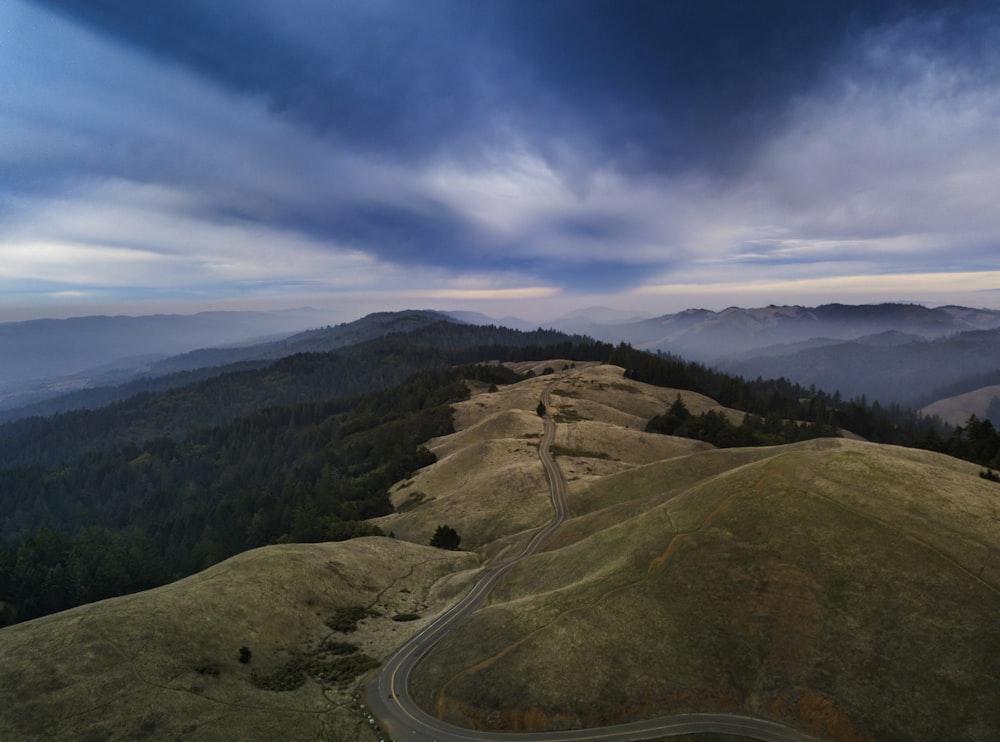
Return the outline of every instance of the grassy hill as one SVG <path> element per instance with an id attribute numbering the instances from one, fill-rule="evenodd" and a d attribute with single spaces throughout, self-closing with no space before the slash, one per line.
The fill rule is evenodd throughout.
<path id="1" fill-rule="evenodd" d="M 558 423 L 554 450 L 569 479 L 598 476 L 657 460 L 712 447 L 697 441 L 642 432 L 646 422 L 669 405 L 679 392 L 622 378 L 621 367 L 582 363 L 571 369 L 566 361 L 545 363 L 541 369 L 568 367 L 552 375 L 541 375 L 491 393 L 482 385 L 471 399 L 454 404 L 456 433 L 430 442 L 427 447 L 438 456 L 438 462 L 397 485 L 391 494 L 397 513 L 373 521 L 387 533 L 426 544 L 438 525 L 446 523 L 460 532 L 465 549 L 508 543 L 503 540 L 546 523 L 551 517 L 550 491 L 536 450 L 543 426 L 535 410 L 545 388 L 552 386 L 551 410 Z M 720 407 L 704 396 L 684 391 L 684 398 L 696 411 Z M 541 364 L 514 364 L 522 374 Z"/>
<path id="2" fill-rule="evenodd" d="M 273 546 L 247 552 L 174 584 L 135 595 L 107 600 L 1 630 L 0 642 L 0 740 L 138 740 L 143 739 L 250 740 L 374 739 L 351 693 L 355 669 L 364 671 L 424 624 L 426 620 L 394 621 L 393 616 L 433 615 L 461 593 L 466 571 L 478 564 L 471 553 L 448 552 L 384 538 L 365 538 L 346 542 Z M 346 632 L 352 608 L 363 616 L 356 630 Z M 240 662 L 241 646 L 250 649 L 250 662 Z"/>
<path id="3" fill-rule="evenodd" d="M 1000 634 L 994 620 L 1000 609 L 1000 562 L 996 541 L 1000 496 L 969 469 L 931 456 L 845 441 L 793 445 L 762 459 L 674 488 L 674 466 L 656 465 L 660 487 L 635 490 L 647 507 L 624 521 L 595 510 L 570 527 L 556 548 L 519 566 L 493 596 L 493 603 L 448 637 L 432 654 L 414 681 L 426 706 L 457 723 L 518 728 L 593 725 L 678 711 L 732 710 L 781 718 L 815 733 L 838 739 L 992 739 L 1000 728 Z"/>
<path id="4" fill-rule="evenodd" d="M 382 659 L 468 588 L 476 567 L 503 559 L 551 516 L 548 487 L 536 452 L 543 425 L 534 408 L 547 388 L 558 430 L 553 452 L 565 477 L 573 516 L 543 552 L 515 567 L 482 609 L 445 638 L 419 666 L 412 686 L 421 705 L 455 723 L 498 729 L 570 728 L 694 710 L 729 710 L 772 717 L 830 739 L 996 739 L 1000 734 L 1000 486 L 977 476 L 981 467 L 934 453 L 837 438 L 764 448 L 717 449 L 698 441 L 643 432 L 646 423 L 680 396 L 693 413 L 718 410 L 736 422 L 743 416 L 699 394 L 626 380 L 620 367 L 553 360 L 517 366 L 537 376 L 496 390 L 470 380 L 471 397 L 455 405 L 455 432 L 427 444 L 439 460 L 392 487 L 395 512 L 376 521 L 396 538 L 364 538 L 341 543 L 273 546 L 245 553 L 171 586 L 87 606 L 0 630 L 0 739 L 246 739 L 375 739 L 353 698 L 356 680 L 337 680 Z M 454 526 L 468 552 L 445 552 L 425 546 L 438 524 Z M 239 662 L 244 645 L 253 652 L 250 663 Z"/>
<path id="5" fill-rule="evenodd" d="M 448 455 L 471 449 L 496 472 L 505 470 L 480 452 L 508 443 L 506 466 L 538 467 L 519 438 L 541 430 L 529 413 L 543 386 L 552 383 L 552 411 L 561 422 L 554 450 L 568 482 L 574 516 L 544 553 L 521 564 L 494 594 L 490 605 L 444 640 L 419 669 L 414 684 L 425 707 L 456 723 L 492 728 L 522 729 L 595 725 L 680 711 L 730 710 L 779 718 L 821 736 L 839 739 L 940 739 L 956 733 L 964 739 L 991 739 L 1000 727 L 994 701 L 1000 690 L 1000 632 L 993 623 L 1000 610 L 1000 487 L 979 477 L 976 466 L 928 452 L 835 438 L 770 448 L 715 450 L 693 441 L 641 433 L 640 422 L 663 409 L 678 393 L 622 379 L 620 368 L 595 366 L 526 381 L 506 393 L 480 394 L 458 405 L 457 433 L 435 443 L 440 459 L 396 492 L 397 508 L 410 488 L 422 487 L 427 503 L 384 519 L 400 532 L 424 535 L 446 516 L 479 543 L 480 522 L 497 531 L 506 523 L 505 498 L 532 498 L 539 510 L 547 495 L 539 470 L 532 485 L 503 473 L 512 486 L 480 488 L 448 475 Z M 712 401 L 682 392 L 686 404 L 699 412 L 713 407 Z M 439 510 L 431 497 L 449 499 Z"/>
<path id="6" fill-rule="evenodd" d="M 1000 396 L 1000 385 L 990 385 L 975 390 L 936 401 L 922 408 L 921 412 L 926 415 L 935 415 L 951 425 L 964 425 L 971 415 L 975 415 L 981 419 L 987 418 L 987 412 L 993 399 Z"/>

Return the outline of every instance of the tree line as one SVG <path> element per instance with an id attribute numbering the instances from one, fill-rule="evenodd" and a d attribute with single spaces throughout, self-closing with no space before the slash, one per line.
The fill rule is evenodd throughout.
<path id="1" fill-rule="evenodd" d="M 422 442 L 453 431 L 451 404 L 468 396 L 464 375 L 483 377 L 484 371 L 457 368 L 422 372 L 392 389 L 351 398 L 267 408 L 227 424 L 198 430 L 181 440 L 161 437 L 108 452 L 92 452 L 69 464 L 49 469 L 37 466 L 0 470 L 0 597 L 6 604 L 5 621 L 22 620 L 94 600 L 161 584 L 199 570 L 246 549 L 275 543 L 327 541 L 380 533 L 365 520 L 392 512 L 387 490 L 395 482 L 436 460 Z"/>
<path id="2" fill-rule="evenodd" d="M 691 414 L 679 394 L 666 413 L 653 417 L 646 426 L 646 431 L 690 438 L 711 443 L 718 447 L 734 447 L 776 445 L 821 437 L 835 437 L 839 434 L 836 429 L 821 422 L 805 422 L 771 415 L 767 417 L 746 413 L 739 425 L 734 424 L 725 413 L 713 410 L 697 415 Z"/>
<path id="3" fill-rule="evenodd" d="M 207 379 L 199 372 L 181 372 L 178 379 L 151 379 L 147 390 L 135 381 L 126 387 L 135 394 L 111 404 L 46 416 L 37 416 L 0 425 L 0 468 L 36 464 L 48 467 L 64 463 L 91 451 L 107 451 L 159 437 L 179 439 L 200 428 L 224 424 L 263 408 L 352 396 L 402 383 L 412 375 L 422 370 L 477 363 L 514 348 L 525 347 L 537 350 L 583 340 L 550 330 L 520 331 L 499 327 L 463 325 L 443 321 L 406 333 L 395 333 L 330 352 L 299 353 L 265 364 L 244 362 L 220 369 Z M 191 383 L 173 383 L 189 379 Z"/>

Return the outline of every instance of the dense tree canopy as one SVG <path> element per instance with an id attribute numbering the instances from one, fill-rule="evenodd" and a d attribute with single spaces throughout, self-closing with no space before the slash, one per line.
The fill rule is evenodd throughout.
<path id="1" fill-rule="evenodd" d="M 270 543 L 335 540 L 379 532 L 362 520 L 392 512 L 387 493 L 390 484 L 435 460 L 421 442 L 452 431 L 450 404 L 468 394 L 459 370 L 422 373 L 389 391 L 354 398 L 265 409 L 224 426 L 202 429 L 179 441 L 162 437 L 107 453 L 91 453 L 69 465 L 49 470 L 34 467 L 0 470 L 0 521 L 6 553 L 0 556 L 0 593 L 22 619 L 92 600 L 155 585 L 202 568 L 241 551 Z"/>

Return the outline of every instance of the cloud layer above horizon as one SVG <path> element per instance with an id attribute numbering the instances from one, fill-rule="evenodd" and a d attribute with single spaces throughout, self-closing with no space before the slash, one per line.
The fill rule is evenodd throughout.
<path id="1" fill-rule="evenodd" d="M 1000 264 L 1000 7 L 991 2 L 684 2 L 389 0 L 172 0 L 150 4 L 121 0 L 9 0 L 0 7 L 0 310 L 52 315 L 61 306 L 244 305 L 322 303 L 388 308 L 453 304 L 485 309 L 613 303 L 656 310 L 753 301 L 891 299 L 926 301 L 968 294 L 970 304 L 999 305 Z"/>

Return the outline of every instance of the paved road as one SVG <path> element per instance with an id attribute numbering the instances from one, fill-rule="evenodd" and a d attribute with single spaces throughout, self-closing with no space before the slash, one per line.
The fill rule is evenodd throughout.
<path id="1" fill-rule="evenodd" d="M 538 552 L 569 516 L 566 500 L 565 481 L 550 452 L 555 433 L 555 425 L 550 415 L 545 415 L 544 433 L 539 446 L 539 455 L 550 484 L 554 516 L 548 524 L 539 530 L 521 553 L 507 562 L 486 569 L 470 592 L 458 603 L 440 616 L 390 658 L 368 684 L 366 695 L 368 709 L 391 739 L 397 742 L 546 742 L 599 740 L 603 742 L 622 742 L 686 734 L 711 732 L 741 735 L 771 742 L 814 742 L 814 738 L 772 721 L 726 714 L 685 714 L 598 728 L 551 732 L 495 732 L 467 729 L 448 724 L 430 715 L 417 706 L 408 693 L 408 679 L 417 664 L 455 624 L 482 604 L 500 580 L 521 560 Z M 541 401 L 549 408 L 549 389 L 545 390 Z"/>

